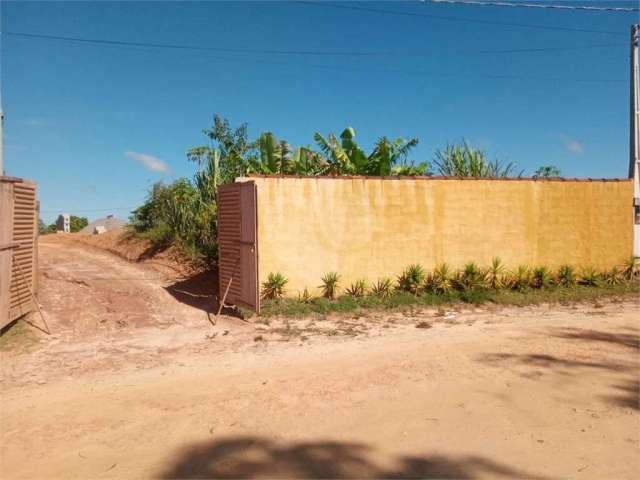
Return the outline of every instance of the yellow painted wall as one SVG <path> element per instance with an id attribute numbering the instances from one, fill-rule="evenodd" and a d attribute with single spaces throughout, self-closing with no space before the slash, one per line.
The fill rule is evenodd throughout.
<path id="1" fill-rule="evenodd" d="M 573 181 L 418 179 L 399 180 L 354 178 L 349 179 L 256 177 L 248 179 L 257 183 L 259 275 L 261 284 L 270 272 L 281 272 L 289 279 L 287 294 L 294 297 L 307 286 L 311 293 L 317 293 L 322 275 L 332 270 L 340 273 L 342 287 L 359 278 L 365 278 L 370 282 L 384 276 L 396 277 L 407 264 L 418 263 L 429 269 L 442 262 L 458 267 L 471 260 L 486 265 L 497 255 L 510 267 L 522 264 L 555 267 L 564 263 L 607 268 L 625 261 L 632 253 L 632 218 L 631 213 L 632 185 L 631 181 Z"/>

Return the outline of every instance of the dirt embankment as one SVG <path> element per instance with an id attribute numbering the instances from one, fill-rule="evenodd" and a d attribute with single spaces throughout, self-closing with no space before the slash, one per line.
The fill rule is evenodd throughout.
<path id="1" fill-rule="evenodd" d="M 155 245 L 151 241 L 134 236 L 127 228 L 121 228 L 99 235 L 85 234 L 79 233 L 50 235 L 42 237 L 43 243 L 75 245 L 82 244 L 111 253 L 131 262 L 142 263 L 149 267 L 157 270 L 164 275 L 177 278 L 190 276 L 203 270 L 181 254 L 175 247 L 161 248 Z"/>

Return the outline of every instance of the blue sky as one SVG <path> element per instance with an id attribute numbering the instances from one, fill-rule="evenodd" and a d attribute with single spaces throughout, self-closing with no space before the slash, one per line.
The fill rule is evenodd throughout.
<path id="1" fill-rule="evenodd" d="M 375 55 L 298 55 L 158 49 L 99 45 L 2 35 L 2 98 L 5 114 L 5 170 L 10 174 L 38 181 L 44 221 L 50 222 L 61 210 L 94 218 L 110 213 L 126 218 L 129 208 L 139 205 L 152 182 L 193 175 L 194 165 L 185 158 L 186 149 L 206 142 L 201 130 L 210 125 L 216 111 L 234 123 L 249 122 L 250 137 L 268 130 L 296 145 L 310 144 L 315 131 L 337 133 L 352 124 L 362 145 L 369 149 L 378 136 L 419 137 L 420 144 L 411 157 L 417 161 L 431 160 L 435 149 L 464 137 L 502 160 L 514 161 L 529 174 L 541 164 L 556 164 L 567 177 L 625 177 L 628 163 L 629 27 L 638 17 L 632 13 L 600 13 L 396 2 L 340 3 L 335 4 L 443 17 L 395 15 L 317 5 L 279 2 L 193 3 L 144 2 L 140 3 L 1 3 L 1 31 L 134 42 L 205 46 L 241 50 L 294 50 L 371 54 Z M 635 2 L 555 1 L 564 4 L 635 6 Z M 580 49 L 529 51 L 535 49 L 586 47 Z M 524 28 L 512 24 L 531 24 L 548 28 Z"/>

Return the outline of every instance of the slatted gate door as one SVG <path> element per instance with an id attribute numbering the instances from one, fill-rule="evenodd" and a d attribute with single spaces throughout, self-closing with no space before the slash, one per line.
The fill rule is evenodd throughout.
<path id="1" fill-rule="evenodd" d="M 37 289 L 37 211 L 36 184 L 30 181 L 11 177 L 0 177 L 0 328 L 20 317 L 34 310 L 33 296 Z"/>
<path id="2" fill-rule="evenodd" d="M 257 199 L 256 186 L 254 182 L 239 182 L 220 186 L 218 194 L 218 231 L 219 253 L 219 297 L 222 302 L 226 291 L 226 304 L 233 304 L 249 308 L 259 313 L 260 305 L 259 299 L 258 276 L 257 223 Z"/>

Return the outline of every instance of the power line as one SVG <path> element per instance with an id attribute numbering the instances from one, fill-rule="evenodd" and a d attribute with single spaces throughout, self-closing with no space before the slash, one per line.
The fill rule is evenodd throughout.
<path id="1" fill-rule="evenodd" d="M 381 52 L 361 52 L 327 51 L 295 50 L 248 49 L 242 49 L 176 44 L 166 44 L 97 39 L 37 34 L 30 33 L 5 31 L 4 35 L 65 41 L 70 41 L 83 43 L 122 46 L 144 47 L 168 49 L 183 50 L 212 51 L 226 53 L 244 53 L 265 54 L 288 55 L 338 56 L 368 56 L 379 55 Z"/>
<path id="2" fill-rule="evenodd" d="M 307 0 L 295 0 L 293 3 L 322 7 L 326 7 L 366 12 L 389 15 L 425 18 L 447 21 L 465 22 L 483 24 L 548 30 L 586 33 L 594 33 L 626 36 L 628 34 L 622 32 L 601 30 L 587 29 L 522 23 L 505 22 L 490 20 L 486 20 L 464 17 L 445 16 L 423 13 L 392 10 L 350 5 L 337 4 Z"/>
<path id="3" fill-rule="evenodd" d="M 572 10 L 577 10 L 593 12 L 639 12 L 640 8 L 634 7 L 608 7 L 576 5 L 560 5 L 523 3 L 501 2 L 497 2 L 473 0 L 419 0 L 424 3 L 443 4 L 454 4 L 476 6 L 511 7 L 549 9 Z"/>
<path id="4" fill-rule="evenodd" d="M 293 55 L 330 56 L 381 56 L 388 55 L 397 56 L 401 55 L 412 56 L 422 56 L 430 52 L 420 51 L 405 51 L 401 52 L 390 51 L 344 52 L 340 51 L 280 50 L 232 49 L 192 45 L 166 44 L 98 39 L 38 34 L 6 31 L 0 33 L 5 35 L 46 40 L 76 42 L 93 45 L 103 45 L 123 47 L 147 47 L 159 49 L 174 49 L 233 53 Z M 477 54 L 538 52 L 573 50 L 584 50 L 598 48 L 606 48 L 627 46 L 625 43 L 609 43 L 607 44 L 596 44 L 572 46 L 544 47 L 536 47 L 516 49 L 506 49 L 458 50 L 461 52 Z"/>
<path id="5" fill-rule="evenodd" d="M 468 74 L 464 72 L 456 72 L 446 73 L 418 70 L 353 68 L 349 66 L 342 66 L 315 64 L 306 63 L 302 65 L 289 62 L 260 59 L 249 59 L 216 55 L 215 58 L 219 60 L 237 62 L 248 62 L 275 65 L 283 65 L 339 71 L 379 73 L 393 73 L 413 75 L 424 75 L 430 77 L 452 78 L 471 77 L 476 77 L 496 79 L 533 80 L 561 82 L 565 81 L 582 82 L 595 82 L 599 83 L 606 82 L 622 82 L 626 80 L 589 78 L 536 77 L 529 75 L 493 74 Z M 3 32 L 7 35 L 24 36 L 28 38 L 49 39 L 59 41 L 79 42 L 90 45 L 106 45 L 122 47 L 135 47 L 172 48 L 207 50 L 209 47 L 192 46 L 182 46 L 163 44 L 94 39 L 33 34 L 20 32 Z M 471 51 L 467 50 L 459 50 L 467 54 L 480 53 L 524 53 L 550 51 L 566 49 L 570 50 L 575 49 L 613 47 L 620 46 L 624 44 L 602 44 L 598 45 L 567 47 L 549 47 L 514 49 L 486 50 Z"/>

